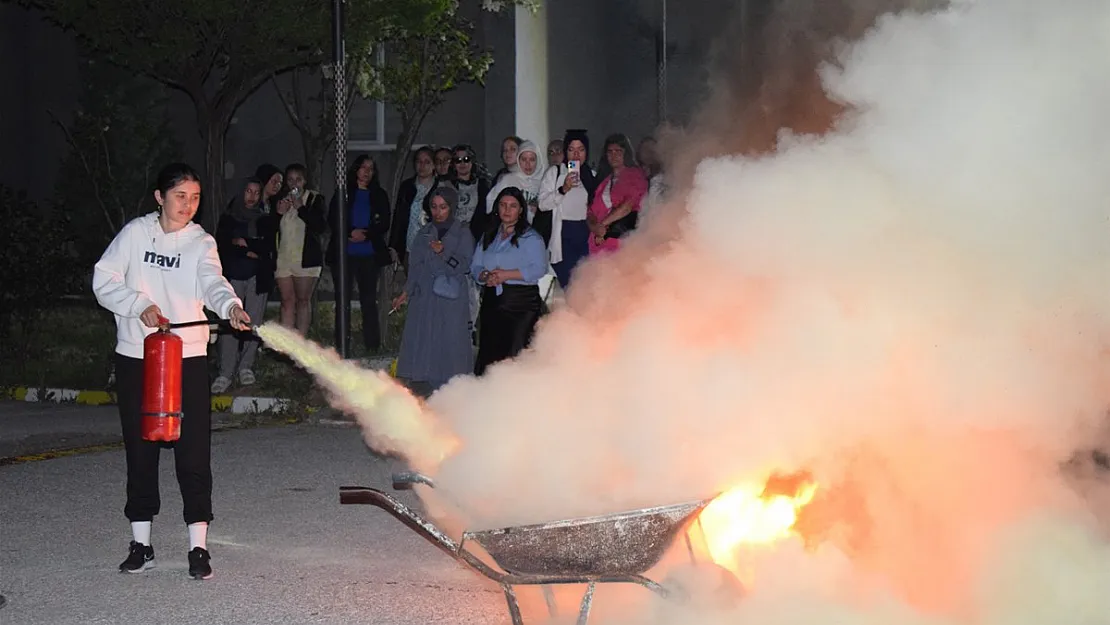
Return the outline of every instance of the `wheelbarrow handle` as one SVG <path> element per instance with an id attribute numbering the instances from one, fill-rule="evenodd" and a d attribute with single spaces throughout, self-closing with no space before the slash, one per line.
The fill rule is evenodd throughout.
<path id="1" fill-rule="evenodd" d="M 404 471 L 392 474 L 392 485 L 394 490 L 412 490 L 413 486 L 417 484 L 422 484 L 430 487 L 435 488 L 435 484 L 433 479 L 418 472 L 414 471 Z"/>

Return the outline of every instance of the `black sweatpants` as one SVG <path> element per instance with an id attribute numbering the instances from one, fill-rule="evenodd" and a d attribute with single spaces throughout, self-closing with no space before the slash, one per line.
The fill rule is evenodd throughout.
<path id="1" fill-rule="evenodd" d="M 211 428 L 209 375 L 206 356 L 182 359 L 182 418 L 180 439 L 173 443 L 176 474 L 183 501 L 183 515 L 185 524 L 212 521 L 212 475 L 210 458 Z M 117 396 L 127 463 L 127 499 L 124 512 L 129 521 L 150 521 L 160 512 L 159 477 L 158 467 L 162 443 L 146 441 L 141 438 L 141 406 L 143 390 L 143 360 L 116 354 Z"/>
<path id="2" fill-rule="evenodd" d="M 346 292 L 349 299 L 356 282 L 361 310 L 363 340 L 364 346 L 368 352 L 376 352 L 381 347 L 381 335 L 378 317 L 377 301 L 378 291 L 378 280 L 380 268 L 372 256 L 348 256 L 347 269 L 347 287 Z M 334 264 L 331 268 L 334 283 L 338 285 L 338 271 Z M 336 346 L 339 346 L 339 324 L 336 323 Z M 339 301 L 336 305 L 337 322 L 338 322 Z M 349 347 L 350 333 L 348 327 L 348 353 L 350 353 Z"/>

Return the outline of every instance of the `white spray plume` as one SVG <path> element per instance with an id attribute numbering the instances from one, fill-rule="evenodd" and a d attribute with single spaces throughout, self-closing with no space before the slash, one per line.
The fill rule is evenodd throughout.
<path id="1" fill-rule="evenodd" d="M 818 567 L 799 555 L 781 587 L 769 582 L 720 623 L 1109 623 L 1107 545 L 1059 469 L 1106 412 L 1110 382 L 1107 343 L 1110 315 L 1110 143 L 1110 4 L 1100 1 L 978 0 L 935 12 L 887 15 L 819 74 L 830 99 L 846 109 L 833 130 L 820 136 L 781 136 L 774 153 L 703 160 L 687 193 L 616 257 L 584 265 L 570 294 L 571 306 L 546 318 L 532 351 L 478 379 L 460 378 L 431 398 L 430 405 L 460 437 L 462 447 L 437 470 L 438 486 L 466 507 L 473 525 L 504 525 L 683 501 L 782 471 L 810 469 L 827 493 L 852 493 L 828 523 L 843 527 L 835 546 L 850 563 L 837 592 L 815 593 L 801 582 Z M 672 622 L 717 622 L 705 616 Z"/>
<path id="2" fill-rule="evenodd" d="M 571 305 L 545 319 L 531 351 L 479 378 L 459 377 L 428 401 L 439 423 L 381 376 L 365 376 L 322 352 L 305 352 L 299 360 L 315 372 L 330 370 L 333 392 L 361 417 L 371 446 L 406 453 L 418 468 L 435 472 L 438 495 L 454 504 L 452 525 L 508 525 L 679 502 L 787 471 L 809 470 L 821 486 L 811 519 L 825 540 L 815 554 L 784 545 L 759 556 L 753 593 L 734 610 L 691 613 L 671 604 L 637 621 L 654 623 L 1090 625 L 1110 624 L 1110 553 L 1105 484 L 1094 469 L 1079 488 L 1060 462 L 1103 442 L 1091 439 L 1110 402 L 1110 124 L 1110 4 L 1099 0 L 979 0 L 952 3 L 947 9 L 886 15 L 819 72 L 825 95 L 800 102 L 818 112 L 792 128 L 815 134 L 775 134 L 774 94 L 786 93 L 772 80 L 754 89 L 770 123 L 694 134 L 669 171 L 682 193 L 614 256 L 584 264 L 569 295 Z M 920 10 L 932 1 L 901 0 L 899 6 Z M 830 3 L 794 0 L 784 6 L 828 7 Z M 881 0 L 840 0 L 876 9 Z M 807 117 L 792 101 L 789 115 Z M 726 124 L 720 113 L 702 122 Z"/>
<path id="3" fill-rule="evenodd" d="M 720 158 L 703 162 L 687 197 L 681 235 L 667 247 L 631 240 L 619 257 L 585 266 L 570 296 L 574 305 L 547 318 L 532 352 L 478 380 L 461 379 L 432 398 L 431 404 L 461 436 L 464 448 L 441 468 L 441 482 L 492 520 L 519 520 L 707 495 L 737 479 L 811 465 L 865 442 L 1003 431 L 1032 453 L 1055 459 L 1068 455 L 1080 427 L 1101 416 L 1107 404 L 1107 325 L 1110 303 L 1107 227 L 1110 179 L 1105 173 L 1110 131 L 1103 121 L 1110 89 L 1098 76 L 1110 67 L 1108 10 L 1101 2 L 980 1 L 938 13 L 889 16 L 822 74 L 831 96 L 852 107 L 837 129 L 823 136 L 787 138 L 773 156 Z"/>
<path id="4" fill-rule="evenodd" d="M 333 405 L 357 416 L 362 427 L 366 443 L 378 452 L 402 457 L 414 468 L 420 471 L 432 471 L 457 448 L 458 441 L 442 424 L 425 411 L 419 400 L 385 373 L 362 368 L 355 362 L 342 360 L 337 353 L 307 340 L 293 330 L 276 323 L 268 323 L 257 327 L 257 334 L 271 347 L 288 355 L 323 383 Z"/>

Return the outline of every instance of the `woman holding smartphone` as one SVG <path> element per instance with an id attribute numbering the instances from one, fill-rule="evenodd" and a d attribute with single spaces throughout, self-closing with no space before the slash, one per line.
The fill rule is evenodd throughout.
<path id="1" fill-rule="evenodd" d="M 457 375 L 470 373 L 473 369 L 474 357 L 470 334 L 469 271 L 475 246 L 474 240 L 467 226 L 454 217 L 459 195 L 453 186 L 434 188 L 430 193 L 426 204 L 430 220 L 417 234 L 409 251 L 409 269 L 404 292 L 392 301 L 394 310 L 407 302 L 408 307 L 397 366 L 397 377 L 407 381 L 415 390 L 433 392 Z"/>
<path id="2" fill-rule="evenodd" d="M 200 204 L 201 190 L 199 174 L 185 163 L 168 164 L 158 175 L 154 196 L 160 209 L 131 221 L 118 233 L 95 266 L 92 287 L 99 304 L 115 314 L 117 329 L 116 363 L 118 404 L 126 455 L 127 477 L 125 515 L 131 523 L 132 538 L 127 559 L 119 566 L 120 572 L 139 573 L 153 565 L 154 553 L 151 541 L 152 520 L 160 511 L 158 468 L 161 444 L 141 439 L 144 340 L 148 335 L 167 322 L 185 322 L 205 319 L 204 308 L 212 310 L 238 330 L 249 330 L 250 319 L 223 272 L 214 238 L 192 221 Z M 212 521 L 212 474 L 210 458 L 210 401 L 207 356 L 209 331 L 206 325 L 177 330 L 183 341 L 181 435 L 174 445 L 176 474 L 183 501 L 183 516 L 189 532 L 188 574 L 198 580 L 213 576 L 206 544 L 208 524 Z"/>
<path id="3" fill-rule="evenodd" d="M 579 262 L 589 254 L 590 229 L 587 221 L 589 205 L 593 202 L 597 184 L 594 172 L 588 164 L 589 150 L 589 139 L 585 130 L 568 130 L 563 141 L 567 164 L 549 168 L 541 182 L 539 201 L 539 210 L 552 212 L 552 226 L 549 247 L 551 263 L 560 285 L 564 290 L 568 287 L 572 273 Z"/>

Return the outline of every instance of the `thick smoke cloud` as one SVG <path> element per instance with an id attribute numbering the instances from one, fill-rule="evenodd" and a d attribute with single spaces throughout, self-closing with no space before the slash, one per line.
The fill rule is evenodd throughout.
<path id="1" fill-rule="evenodd" d="M 1110 4 L 1094 1 L 983 0 L 960 3 L 788 2 L 760 17 L 762 34 L 742 73 L 721 55 L 716 95 L 692 130 L 670 137 L 670 176 L 680 191 L 664 215 L 631 240 L 618 256 L 585 265 L 565 307 L 545 320 L 532 352 L 480 379 L 458 379 L 431 399 L 430 406 L 458 434 L 463 446 L 436 472 L 440 487 L 469 525 L 505 525 L 669 503 L 705 496 L 782 471 L 810 470 L 822 487 L 808 523 L 826 540 L 816 554 L 785 549 L 765 555 L 755 595 L 720 623 L 1110 623 L 1108 552 L 1096 470 L 1081 484 L 1060 463 L 1091 446 L 1110 402 L 1110 236 L 1110 126 Z M 714 622 L 710 616 L 663 614 L 671 622 Z"/>

